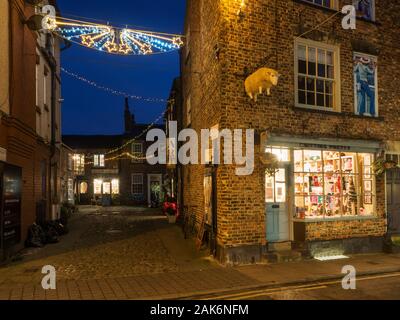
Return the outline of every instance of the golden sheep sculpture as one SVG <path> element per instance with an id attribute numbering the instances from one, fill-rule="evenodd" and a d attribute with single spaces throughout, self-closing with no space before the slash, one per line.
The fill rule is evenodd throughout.
<path id="1" fill-rule="evenodd" d="M 258 95 L 266 91 L 268 96 L 271 95 L 271 88 L 277 85 L 280 75 L 276 70 L 268 68 L 261 68 L 255 72 L 248 77 L 245 81 L 245 89 L 248 96 L 256 102 Z"/>

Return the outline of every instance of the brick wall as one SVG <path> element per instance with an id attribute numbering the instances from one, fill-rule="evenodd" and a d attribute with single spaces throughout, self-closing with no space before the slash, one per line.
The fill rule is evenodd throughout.
<path id="1" fill-rule="evenodd" d="M 191 95 L 192 121 L 191 127 L 196 129 L 209 128 L 219 123 L 220 128 L 254 128 L 259 133 L 266 131 L 315 137 L 385 140 L 400 140 L 400 114 L 397 110 L 400 99 L 397 81 L 400 76 L 400 70 L 397 65 L 400 60 L 400 36 L 398 19 L 399 1 L 376 1 L 376 23 L 357 20 L 357 30 L 345 30 L 341 28 L 341 14 L 319 29 L 340 47 L 341 95 L 341 113 L 312 112 L 294 107 L 294 38 L 299 35 L 299 23 L 303 24 L 306 30 L 322 22 L 332 15 L 332 11 L 291 0 L 259 1 L 245 1 L 244 16 L 242 22 L 237 15 L 240 1 L 216 0 L 188 1 L 186 29 L 190 31 L 190 44 L 182 53 L 183 93 L 186 100 Z M 264 172 L 258 163 L 253 174 L 247 177 L 235 176 L 234 166 L 219 165 L 217 176 L 218 243 L 222 246 L 265 244 Z M 379 119 L 354 116 L 353 61 L 353 51 L 366 43 L 368 50 L 378 52 Z M 307 240 L 366 236 L 371 235 L 382 236 L 385 232 L 385 185 L 383 179 L 377 179 L 377 219 L 370 220 L 309 223 L 306 228 Z M 247 74 L 253 72 L 263 65 L 265 59 L 265 66 L 277 69 L 282 76 L 277 87 L 273 88 L 271 97 L 260 96 L 257 103 L 251 102 L 244 92 L 244 81 Z M 185 204 L 199 206 L 194 210 L 200 217 L 204 211 L 203 198 L 203 166 L 194 165 L 184 167 L 186 188 L 184 192 Z M 219 59 L 216 58 L 216 45 L 220 50 Z M 315 39 L 317 35 L 310 33 L 307 37 Z M 256 160 L 260 154 L 256 147 Z M 189 60 L 185 57 L 190 49 Z"/>

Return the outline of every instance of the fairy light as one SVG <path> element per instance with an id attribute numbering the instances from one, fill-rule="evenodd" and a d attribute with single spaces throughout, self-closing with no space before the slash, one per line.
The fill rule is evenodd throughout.
<path id="1" fill-rule="evenodd" d="M 127 97 L 134 100 L 138 100 L 151 103 L 166 103 L 168 100 L 160 98 L 156 98 L 144 97 L 127 93 L 127 92 L 117 90 L 98 84 L 95 82 L 91 80 L 89 80 L 84 77 L 70 71 L 62 67 L 61 66 L 61 71 L 69 76 L 74 78 L 91 86 L 114 95 L 120 96 Z"/>
<path id="2" fill-rule="evenodd" d="M 62 17 L 58 17 L 54 20 L 48 22 L 51 23 L 51 31 L 60 37 L 85 47 L 113 54 L 126 55 L 146 55 L 158 53 L 164 53 L 177 50 L 184 45 L 183 36 L 174 34 L 151 32 L 140 30 L 114 27 L 106 25 L 96 24 L 84 21 L 69 19 Z"/>

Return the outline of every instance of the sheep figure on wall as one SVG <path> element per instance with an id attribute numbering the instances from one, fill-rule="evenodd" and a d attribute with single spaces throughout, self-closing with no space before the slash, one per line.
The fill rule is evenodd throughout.
<path id="1" fill-rule="evenodd" d="M 258 95 L 266 91 L 268 96 L 272 95 L 271 94 L 271 88 L 277 85 L 280 75 L 276 70 L 268 68 L 261 68 L 255 72 L 248 77 L 245 81 L 245 89 L 248 96 L 256 102 Z"/>

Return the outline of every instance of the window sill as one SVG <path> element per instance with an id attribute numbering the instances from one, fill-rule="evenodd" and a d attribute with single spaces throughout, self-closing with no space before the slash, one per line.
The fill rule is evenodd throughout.
<path id="1" fill-rule="evenodd" d="M 331 218 L 327 218 L 301 219 L 295 218 L 294 217 L 293 222 L 295 222 L 312 223 L 325 222 L 346 221 L 367 220 L 376 220 L 380 219 L 379 217 L 372 215 L 368 216 L 355 216 Z"/>
<path id="2" fill-rule="evenodd" d="M 334 111 L 319 109 L 315 109 L 307 107 L 293 106 L 293 110 L 296 111 L 306 112 L 315 113 L 338 116 L 343 117 L 348 117 L 361 119 L 384 122 L 385 118 L 383 117 L 373 117 L 369 116 L 359 115 L 353 113 L 347 112 Z"/>

